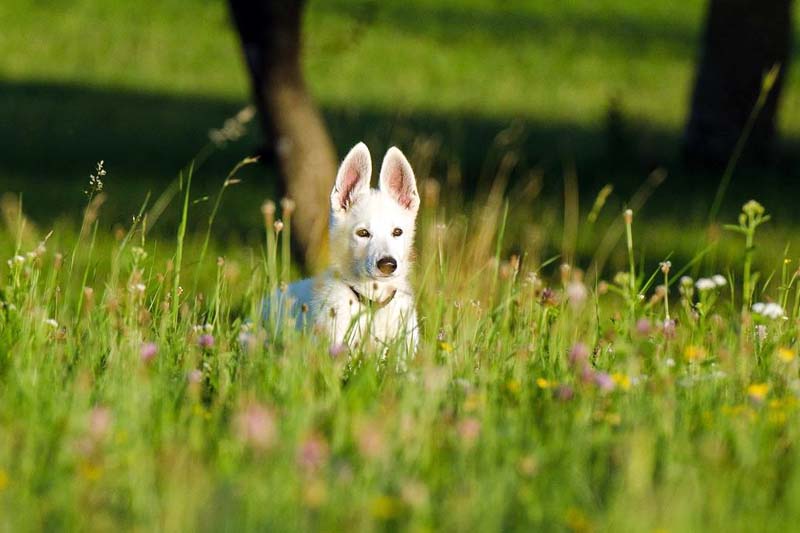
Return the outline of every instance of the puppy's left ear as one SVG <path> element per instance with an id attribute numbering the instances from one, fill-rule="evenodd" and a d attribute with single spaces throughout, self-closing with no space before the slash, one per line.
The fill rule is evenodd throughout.
<path id="1" fill-rule="evenodd" d="M 388 194 L 398 202 L 403 208 L 416 213 L 420 204 L 414 173 L 404 154 L 397 147 L 391 147 L 387 152 L 383 160 L 380 173 L 380 190 Z"/>

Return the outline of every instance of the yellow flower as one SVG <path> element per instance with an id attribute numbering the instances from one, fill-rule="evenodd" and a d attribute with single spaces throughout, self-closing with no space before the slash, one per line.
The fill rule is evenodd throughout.
<path id="1" fill-rule="evenodd" d="M 543 389 L 547 389 L 552 387 L 553 383 L 544 378 L 540 378 L 542 377 L 536 379 L 536 383 L 539 388 Z"/>
<path id="2" fill-rule="evenodd" d="M 748 396 L 753 400 L 760 402 L 764 400 L 770 389 L 770 385 L 766 383 L 755 383 L 748 386 L 747 391 Z"/>
<path id="3" fill-rule="evenodd" d="M 786 347 L 779 348 L 777 353 L 778 357 L 782 362 L 786 363 L 790 363 L 795 359 L 796 355 L 795 351 L 790 348 Z"/>
<path id="4" fill-rule="evenodd" d="M 620 388 L 625 391 L 629 390 L 631 386 L 631 379 L 626 375 L 622 373 L 613 373 L 611 376 L 616 385 Z"/>
<path id="5" fill-rule="evenodd" d="M 694 362 L 702 360 L 706 354 L 704 348 L 694 345 L 690 345 L 685 348 L 684 353 L 684 358 L 689 362 Z"/>
<path id="6" fill-rule="evenodd" d="M 450 343 L 446 342 L 440 342 L 440 349 L 443 351 L 448 353 L 453 351 L 453 347 Z"/>
<path id="7" fill-rule="evenodd" d="M 520 382 L 517 380 L 512 378 L 507 382 L 506 387 L 508 391 L 514 394 L 516 394 L 520 391 L 521 387 Z"/>

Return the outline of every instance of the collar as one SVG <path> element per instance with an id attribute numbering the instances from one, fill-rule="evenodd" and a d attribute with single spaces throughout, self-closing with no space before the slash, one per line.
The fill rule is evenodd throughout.
<path id="1" fill-rule="evenodd" d="M 398 290 L 393 290 L 391 294 L 383 301 L 372 300 L 357 291 L 353 286 L 348 284 L 349 289 L 351 290 L 361 304 L 374 309 L 374 310 L 378 310 L 383 308 L 389 304 L 394 298 Z"/>

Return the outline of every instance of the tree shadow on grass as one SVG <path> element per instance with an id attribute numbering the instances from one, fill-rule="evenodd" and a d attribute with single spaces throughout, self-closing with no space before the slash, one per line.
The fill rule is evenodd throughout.
<path id="1" fill-rule="evenodd" d="M 86 201 L 82 193 L 95 162 L 104 159 L 108 170 L 106 220 L 126 223 L 150 191 L 158 195 L 208 141 L 208 132 L 238 111 L 246 102 L 207 97 L 152 94 L 42 82 L 11 83 L 3 81 L 0 85 L 0 115 L 8 118 L 0 123 L 0 186 L 5 190 L 24 194 L 26 213 L 45 223 L 64 215 L 77 217 Z M 534 170 L 544 175 L 545 191 L 559 195 L 565 167 L 575 166 L 583 196 L 593 196 L 602 185 L 612 182 L 623 199 L 631 194 L 653 168 L 664 166 L 672 174 L 655 201 L 670 211 L 685 206 L 690 195 L 708 203 L 720 176 L 702 176 L 681 172 L 678 160 L 680 133 L 628 120 L 615 105 L 609 104 L 607 121 L 598 125 L 542 122 L 529 117 L 488 118 L 475 114 L 445 114 L 375 110 L 323 109 L 339 153 L 344 153 L 355 141 L 366 140 L 376 160 L 391 143 L 408 150 L 422 139 L 435 148 L 431 174 L 440 178 L 456 167 L 463 178 L 462 187 L 468 193 L 487 188 L 498 171 L 499 155 L 510 152 L 517 156 L 510 180 L 524 179 Z M 244 183 L 226 192 L 226 204 L 235 206 L 219 224 L 232 231 L 259 226 L 261 200 L 276 195 L 275 173 L 260 165 L 243 170 Z M 783 169 L 768 172 L 743 170 L 736 175 L 730 197 L 734 211 L 743 194 L 774 197 L 777 212 L 783 206 L 793 222 L 798 219 L 786 187 L 797 188 L 798 165 L 786 159 Z M 215 153 L 196 174 L 193 199 L 215 194 L 230 169 L 244 156 L 257 152 L 259 135 L 254 131 L 241 140 Z M 167 228 L 177 219 L 174 212 L 160 223 Z"/>

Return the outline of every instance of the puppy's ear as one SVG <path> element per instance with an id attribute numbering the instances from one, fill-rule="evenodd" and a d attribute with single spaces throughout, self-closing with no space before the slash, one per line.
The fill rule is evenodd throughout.
<path id="1" fill-rule="evenodd" d="M 380 175 L 380 190 L 388 194 L 393 198 L 404 208 L 415 213 L 418 209 L 420 202 L 414 174 L 411 166 L 402 152 L 397 147 L 391 147 L 387 152 L 383 160 Z"/>
<path id="2" fill-rule="evenodd" d="M 371 174 L 371 156 L 365 143 L 361 142 L 352 148 L 343 161 L 338 171 L 335 184 L 331 194 L 331 207 L 334 213 L 347 211 L 358 199 L 362 195 L 369 190 Z"/>

